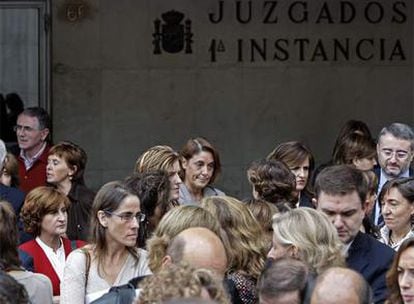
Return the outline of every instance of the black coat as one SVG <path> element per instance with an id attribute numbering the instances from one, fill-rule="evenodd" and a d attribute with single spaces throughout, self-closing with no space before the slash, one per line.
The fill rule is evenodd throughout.
<path id="1" fill-rule="evenodd" d="M 385 276 L 393 260 L 394 254 L 394 250 L 368 235 L 363 233 L 359 232 L 351 245 L 348 252 L 348 256 L 346 260 L 348 267 L 360 273 L 364 277 L 371 287 L 373 292 L 373 299 L 375 304 L 384 302 L 388 296 Z"/>
<path id="2" fill-rule="evenodd" d="M 75 183 L 73 183 L 72 187 L 68 195 L 68 197 L 71 203 L 70 207 L 68 209 L 68 216 L 67 235 L 70 240 L 80 240 L 87 241 L 89 240 L 90 226 L 90 213 L 92 208 L 92 204 L 95 196 L 95 193 L 84 185 Z"/>

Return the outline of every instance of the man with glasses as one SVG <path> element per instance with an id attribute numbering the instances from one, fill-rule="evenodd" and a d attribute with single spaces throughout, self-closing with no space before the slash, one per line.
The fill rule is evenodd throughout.
<path id="1" fill-rule="evenodd" d="M 18 143 L 20 150 L 20 154 L 18 158 L 19 166 L 20 189 L 26 193 L 36 187 L 46 185 L 46 169 L 49 147 L 47 143 L 47 138 L 49 134 L 50 126 L 50 119 L 48 113 L 43 109 L 39 107 L 31 107 L 24 110 L 18 117 L 16 125 L 14 129 L 16 133 Z"/>
<path id="2" fill-rule="evenodd" d="M 378 165 L 374 170 L 378 177 L 379 183 L 377 194 L 379 194 L 384 184 L 388 181 L 396 178 L 413 176 L 413 171 L 410 167 L 413 158 L 414 146 L 414 133 L 411 127 L 405 124 L 399 123 L 394 123 L 382 129 L 378 137 L 377 149 Z M 375 224 L 381 226 L 383 225 L 383 220 L 380 208 L 380 203 L 376 201 L 372 215 Z"/>

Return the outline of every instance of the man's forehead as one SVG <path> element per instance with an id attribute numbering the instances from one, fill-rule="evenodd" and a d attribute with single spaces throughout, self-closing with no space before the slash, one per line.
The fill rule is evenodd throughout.
<path id="1" fill-rule="evenodd" d="M 386 133 L 379 138 L 378 142 L 379 146 L 383 148 L 386 146 L 396 146 L 400 147 L 409 148 L 411 145 L 411 141 L 406 139 L 396 137 L 390 133 Z"/>
<path id="2" fill-rule="evenodd" d="M 342 194 L 332 194 L 321 191 L 318 196 L 318 204 L 325 204 L 346 205 L 350 205 L 361 204 L 361 201 L 358 194 L 356 190 L 352 190 L 354 191 L 348 193 Z"/>
<path id="3" fill-rule="evenodd" d="M 22 114 L 18 116 L 18 122 L 24 122 L 26 124 L 34 124 L 39 125 L 39 121 L 37 117 L 33 116 L 25 115 L 26 114 Z"/>

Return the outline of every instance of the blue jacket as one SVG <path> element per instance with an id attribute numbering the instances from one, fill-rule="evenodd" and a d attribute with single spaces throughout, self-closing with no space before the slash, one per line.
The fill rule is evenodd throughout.
<path id="1" fill-rule="evenodd" d="M 372 287 L 374 303 L 384 303 L 388 295 L 387 290 L 385 276 L 393 260 L 394 254 L 394 250 L 368 235 L 363 233 L 359 232 L 355 238 L 349 249 L 348 256 L 346 260 L 348 267 L 360 273 Z"/>
<path id="2" fill-rule="evenodd" d="M 0 184 L 0 199 L 8 201 L 12 206 L 14 210 L 16 215 L 18 216 L 20 212 L 20 210 L 24 202 L 25 194 L 20 190 L 16 188 L 6 186 L 2 184 Z"/>

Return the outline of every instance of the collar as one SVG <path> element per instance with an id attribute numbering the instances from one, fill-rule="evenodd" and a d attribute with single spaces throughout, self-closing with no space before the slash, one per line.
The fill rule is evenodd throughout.
<path id="1" fill-rule="evenodd" d="M 26 169 L 27 170 L 31 168 L 35 162 L 37 160 L 41 157 L 46 148 L 47 144 L 48 143 L 44 142 L 40 150 L 31 158 L 27 157 L 23 150 L 20 151 L 20 157 L 23 159 Z"/>
<path id="2" fill-rule="evenodd" d="M 63 242 L 62 238 L 60 238 L 60 245 L 56 252 L 53 249 L 40 239 L 40 237 L 36 237 L 36 241 L 39 245 L 46 253 L 51 254 L 58 254 L 58 253 L 63 251 L 64 253 L 64 249 Z"/>
<path id="3" fill-rule="evenodd" d="M 389 177 L 381 167 L 380 173 L 380 177 L 378 189 L 378 194 L 379 194 L 382 188 L 387 181 L 394 179 L 394 177 Z M 401 173 L 398 177 L 409 177 L 409 167 L 408 169 Z"/>
<path id="4" fill-rule="evenodd" d="M 344 244 L 342 248 L 342 252 L 345 257 L 347 257 L 349 253 L 349 250 L 355 239 L 355 238 L 352 240 L 347 244 Z"/>
<path id="5" fill-rule="evenodd" d="M 381 228 L 380 232 L 383 243 L 384 243 L 391 247 L 392 249 L 397 250 L 399 250 L 398 249 L 404 240 L 406 240 L 406 239 L 414 236 L 414 234 L 413 230 L 409 230 L 405 236 L 399 241 L 396 243 L 391 244 L 390 242 L 390 238 L 391 232 L 389 228 L 385 225 Z"/>

